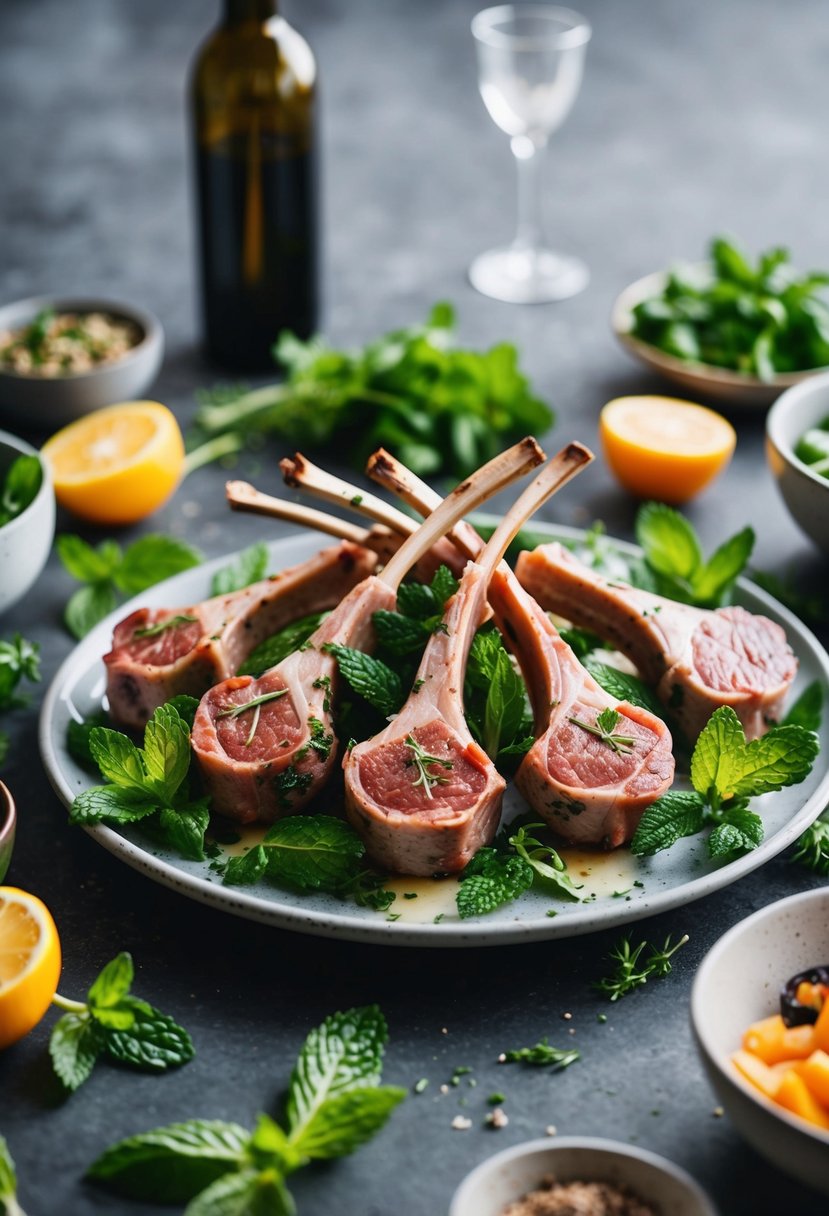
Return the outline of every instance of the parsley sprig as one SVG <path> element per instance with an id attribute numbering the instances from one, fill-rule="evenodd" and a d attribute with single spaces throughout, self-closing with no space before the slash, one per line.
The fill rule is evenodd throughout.
<path id="1" fill-rule="evenodd" d="M 611 951 L 609 957 L 614 964 L 613 972 L 596 982 L 595 988 L 614 1002 L 646 983 L 651 978 L 661 978 L 668 975 L 672 969 L 671 961 L 676 952 L 689 941 L 689 937 L 686 933 L 674 943 L 669 935 L 660 949 L 644 940 L 634 946 L 629 937 L 623 938 Z"/>
<path id="2" fill-rule="evenodd" d="M 85 1002 L 70 1000 L 56 993 L 52 1003 L 65 1011 L 51 1032 L 49 1049 L 55 1071 L 67 1090 L 74 1091 L 87 1080 L 99 1058 L 104 1054 L 117 1062 L 150 1072 L 159 1072 L 188 1063 L 195 1054 L 190 1035 L 169 1016 L 130 994 L 135 972 L 130 953 L 122 952 L 103 969 L 89 990 Z"/>
<path id="3" fill-rule="evenodd" d="M 87 1177 L 128 1198 L 163 1203 L 187 1203 L 186 1216 L 293 1216 L 296 1209 L 285 1180 L 291 1174 L 314 1160 L 330 1160 L 348 1155 L 368 1141 L 383 1127 L 394 1109 L 406 1095 L 405 1089 L 381 1084 L 383 1054 L 387 1038 L 386 1020 L 375 1005 L 333 1014 L 308 1035 L 292 1072 L 282 1121 L 261 1113 L 252 1132 L 233 1122 L 193 1119 L 130 1137 L 108 1148 L 90 1167 Z"/>

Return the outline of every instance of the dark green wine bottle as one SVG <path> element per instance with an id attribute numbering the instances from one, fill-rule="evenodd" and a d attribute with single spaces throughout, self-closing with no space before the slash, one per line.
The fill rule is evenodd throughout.
<path id="1" fill-rule="evenodd" d="M 316 329 L 318 314 L 318 252 L 315 129 L 316 63 L 307 41 L 277 13 L 276 0 L 225 0 L 223 21 L 202 46 L 193 69 L 192 94 L 200 283 L 205 346 L 210 359 L 229 369 L 256 372 L 273 367 L 271 348 L 281 330 L 289 328 L 305 339 Z"/>

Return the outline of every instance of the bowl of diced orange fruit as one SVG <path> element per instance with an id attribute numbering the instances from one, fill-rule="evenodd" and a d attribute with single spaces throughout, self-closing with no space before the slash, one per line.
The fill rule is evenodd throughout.
<path id="1" fill-rule="evenodd" d="M 822 887 L 772 903 L 741 922 L 719 939 L 703 960 L 695 980 L 691 1003 L 692 1027 L 710 1083 L 735 1127 L 759 1153 L 804 1183 L 829 1195 L 829 887 Z"/>

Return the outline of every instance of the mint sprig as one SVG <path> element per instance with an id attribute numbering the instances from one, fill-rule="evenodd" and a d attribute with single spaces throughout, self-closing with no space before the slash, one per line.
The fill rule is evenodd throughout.
<path id="1" fill-rule="evenodd" d="M 106 1150 L 92 1165 L 87 1176 L 128 1197 L 170 1203 L 189 1202 L 184 1216 L 293 1216 L 295 1206 L 284 1179 L 313 1160 L 330 1160 L 350 1154 L 378 1132 L 408 1091 L 381 1084 L 382 1060 L 388 1033 L 384 1017 L 375 1005 L 333 1014 L 307 1036 L 291 1076 L 283 1123 L 261 1114 L 252 1133 L 236 1124 L 192 1119 L 128 1138 Z"/>
<path id="2" fill-rule="evenodd" d="M 193 698 L 181 696 L 156 709 L 145 728 L 143 748 L 138 747 L 124 733 L 93 724 L 82 741 L 80 729 L 76 730 L 75 746 L 80 749 L 83 742 L 108 784 L 87 789 L 76 797 L 70 809 L 70 822 L 84 826 L 101 822 L 124 824 L 142 821 L 164 841 L 186 857 L 198 860 L 204 858 L 204 836 L 210 818 L 206 799 L 191 800 L 187 780 L 191 760 L 190 741 L 190 722 L 198 702 Z"/>
<path id="3" fill-rule="evenodd" d="M 195 1054 L 189 1034 L 170 1017 L 130 994 L 135 971 L 130 953 L 122 952 L 105 967 L 90 988 L 85 1002 L 72 1001 L 56 994 L 52 1003 L 66 1011 L 53 1028 L 49 1048 L 55 1072 L 68 1090 L 73 1092 L 88 1078 L 101 1054 L 117 1061 L 147 1071 L 158 1072 L 187 1063 Z"/>
<path id="4" fill-rule="evenodd" d="M 96 624 L 117 607 L 121 596 L 135 595 L 163 580 L 201 563 L 202 557 L 198 551 L 181 540 L 159 534 L 148 534 L 124 549 L 114 540 L 104 540 L 94 547 L 76 535 L 62 534 L 57 537 L 56 549 L 63 566 L 71 576 L 83 584 L 70 598 L 64 612 L 64 621 L 69 631 L 78 639 L 84 637 Z"/>
<path id="5" fill-rule="evenodd" d="M 3 1208 L 4 1216 L 26 1216 L 17 1199 L 17 1182 L 15 1166 L 4 1137 L 0 1134 L 0 1204 Z"/>
<path id="6" fill-rule="evenodd" d="M 815 731 L 789 722 L 772 727 L 765 735 L 748 743 L 736 713 L 729 706 L 721 706 L 713 713 L 698 739 L 691 758 L 690 774 L 693 792 L 671 791 L 647 807 L 630 845 L 636 856 L 651 856 L 680 840 L 710 827 L 707 845 L 711 858 L 730 859 L 757 847 L 763 840 L 762 817 L 747 808 L 751 798 L 801 782 L 809 774 L 820 747 Z"/>
<path id="7" fill-rule="evenodd" d="M 511 833 L 509 828 L 502 830 L 495 847 L 487 846 L 478 851 L 462 872 L 456 902 L 461 919 L 484 915 L 517 898 L 535 884 L 560 898 L 578 899 L 577 888 L 567 872 L 565 864 L 554 848 L 527 833 L 545 829 L 543 824 L 535 823 L 521 826 Z"/>
<path id="8" fill-rule="evenodd" d="M 698 535 L 689 521 L 677 511 L 663 503 L 649 502 L 640 507 L 636 520 L 636 538 L 643 550 L 645 561 L 656 582 L 656 591 L 674 600 L 704 607 L 716 607 L 725 601 L 738 576 L 746 566 L 754 546 L 755 536 L 753 528 L 747 527 L 727 540 L 708 558 L 704 558 Z"/>

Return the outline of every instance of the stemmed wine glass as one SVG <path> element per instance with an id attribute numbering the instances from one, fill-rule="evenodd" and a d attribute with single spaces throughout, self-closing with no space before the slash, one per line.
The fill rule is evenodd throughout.
<path id="1" fill-rule="evenodd" d="M 518 170 L 518 227 L 511 245 L 485 252 L 474 260 L 468 273 L 473 286 L 485 295 L 510 302 L 541 302 L 566 298 L 584 289 L 589 277 L 586 266 L 579 260 L 558 254 L 546 247 L 541 223 L 538 173 L 540 156 L 551 134 L 565 121 L 581 85 L 585 52 L 592 31 L 587 21 L 573 10 L 542 4 L 508 4 L 482 10 L 471 21 L 477 50 L 479 87 L 486 109 L 498 127 L 509 135 Z"/>

